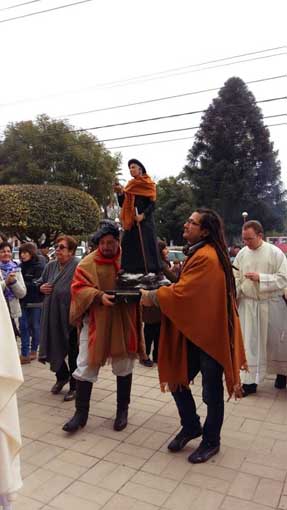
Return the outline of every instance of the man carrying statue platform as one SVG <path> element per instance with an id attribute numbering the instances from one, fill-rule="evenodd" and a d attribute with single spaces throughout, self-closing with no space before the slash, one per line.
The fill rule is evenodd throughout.
<path id="1" fill-rule="evenodd" d="M 76 380 L 76 411 L 73 417 L 62 427 L 65 432 L 74 432 L 85 426 L 88 418 L 92 385 L 97 379 L 100 367 L 111 361 L 113 373 L 117 376 L 117 409 L 114 429 L 118 431 L 122 430 L 127 426 L 128 410 L 130 399 L 133 366 L 136 358 L 144 355 L 144 346 L 142 334 L 142 325 L 139 302 L 117 302 L 115 295 L 106 292 L 116 288 L 116 279 L 120 266 L 120 260 L 121 252 L 119 240 L 119 230 L 116 224 L 110 221 L 102 224 L 96 233 L 93 240 L 97 248 L 80 262 L 75 272 L 71 288 L 72 296 L 70 314 L 70 320 L 72 324 L 77 325 L 80 335 L 79 355 L 77 361 L 77 368 L 73 375 Z"/>

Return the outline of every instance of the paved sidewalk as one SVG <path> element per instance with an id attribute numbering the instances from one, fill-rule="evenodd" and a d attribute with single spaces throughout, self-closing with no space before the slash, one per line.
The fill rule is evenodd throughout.
<path id="1" fill-rule="evenodd" d="M 122 432 L 113 431 L 112 426 L 115 413 L 115 380 L 110 367 L 102 368 L 98 383 L 94 385 L 90 417 L 86 427 L 71 437 L 61 430 L 61 425 L 74 413 L 74 402 L 63 402 L 63 395 L 52 396 L 50 389 L 54 381 L 54 375 L 44 366 L 35 361 L 24 367 L 25 382 L 18 394 L 23 439 L 22 466 L 24 485 L 15 504 L 15 510 L 100 510 L 254 510 L 287 509 L 287 421 L 286 390 L 275 390 L 273 378 L 268 379 L 260 388 L 258 394 L 237 402 L 233 401 L 226 404 L 225 420 L 222 432 L 222 445 L 220 453 L 207 463 L 200 465 L 192 465 L 185 460 L 200 440 L 193 440 L 183 451 L 176 454 L 168 453 L 166 445 L 179 427 L 179 419 L 170 394 L 162 394 L 159 389 L 156 367 L 146 368 L 137 363 L 134 374 L 128 427 Z M 199 414 L 205 416 L 205 405 L 201 403 L 200 377 L 196 379 L 193 389 L 199 408 Z"/>

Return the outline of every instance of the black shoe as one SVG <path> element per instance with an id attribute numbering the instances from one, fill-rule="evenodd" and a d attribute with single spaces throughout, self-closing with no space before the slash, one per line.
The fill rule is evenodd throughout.
<path id="1" fill-rule="evenodd" d="M 51 389 L 51 393 L 57 395 L 55 394 L 59 394 L 64 386 L 69 382 L 69 379 L 65 380 L 60 380 L 58 381 L 53 385 Z"/>
<path id="2" fill-rule="evenodd" d="M 245 397 L 251 394 L 252 394 L 256 393 L 257 389 L 257 384 L 253 383 L 254 384 L 243 384 L 242 387 L 242 391 L 243 397 Z"/>
<path id="3" fill-rule="evenodd" d="M 141 360 L 140 363 L 145 366 L 148 367 L 152 367 L 153 365 L 153 361 L 149 359 L 145 359 L 147 360 Z"/>
<path id="4" fill-rule="evenodd" d="M 62 429 L 66 432 L 72 433 L 77 431 L 78 429 L 82 428 L 86 425 L 88 418 L 88 412 L 78 411 L 76 411 L 74 415 L 69 421 L 65 423 Z"/>
<path id="5" fill-rule="evenodd" d="M 202 441 L 197 449 L 188 457 L 188 461 L 195 464 L 197 463 L 201 463 L 205 462 L 211 458 L 213 456 L 218 453 L 220 449 L 220 445 L 214 446 L 207 444 Z"/>
<path id="6" fill-rule="evenodd" d="M 277 374 L 276 379 L 274 384 L 275 388 L 280 389 L 284 389 L 286 388 L 287 378 L 285 375 Z"/>
<path id="7" fill-rule="evenodd" d="M 113 427 L 115 429 L 113 430 L 120 431 L 127 427 L 128 421 L 128 409 L 119 409 L 121 408 L 117 409 L 117 412 Z"/>
<path id="8" fill-rule="evenodd" d="M 70 389 L 64 396 L 64 401 L 71 401 L 75 399 L 76 397 L 76 390 L 74 390 Z"/>
<path id="9" fill-rule="evenodd" d="M 168 449 L 173 452 L 177 452 L 183 449 L 187 443 L 191 440 L 201 436 L 202 434 L 202 427 L 199 425 L 197 429 L 196 429 L 192 432 L 188 432 L 183 429 L 182 429 L 168 445 Z"/>

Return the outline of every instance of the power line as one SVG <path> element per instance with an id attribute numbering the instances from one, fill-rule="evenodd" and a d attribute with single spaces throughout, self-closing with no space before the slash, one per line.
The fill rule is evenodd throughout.
<path id="1" fill-rule="evenodd" d="M 32 0 L 18 4 L 15 4 L 11 6 L 3 7 L 5 8 L 0 8 L 0 12 L 3 11 L 12 9 L 24 6 L 29 4 L 36 3 L 40 2 L 42 0 Z"/>
<path id="2" fill-rule="evenodd" d="M 106 82 L 89 87 L 78 89 L 71 90 L 39 97 L 35 99 L 41 99 L 53 97 L 60 97 L 67 94 L 76 93 L 80 92 L 93 90 L 99 88 L 109 88 L 125 85 L 132 81 L 138 80 L 142 78 L 142 76 L 150 76 L 148 75 L 143 75 L 138 77 L 130 78 L 123 80 L 111 82 Z M 267 58 L 273 58 L 277 56 L 281 56 L 287 54 L 286 52 L 282 52 L 250 59 L 222 64 L 200 69 L 191 70 L 188 72 L 200 72 L 205 70 L 217 68 L 244 62 L 250 62 L 255 60 L 259 60 Z M 6 106 L 15 105 L 21 103 L 26 103 L 36 98 L 30 98 L 22 99 L 12 102 L 7 103 L 3 103 L 0 106 Z M 259 50 L 258 53 L 261 53 L 271 51 L 271 49 L 264 50 Z M 231 59 L 237 57 L 225 57 L 227 58 L 217 60 L 224 60 Z M 160 78 L 166 77 L 163 74 L 169 71 L 162 71 L 162 75 Z M 152 73 L 150 80 L 157 79 Z M 278 47 L 279 48 L 286 48 L 286 46 Z M 199 66 L 204 64 L 196 64 Z M 186 74 L 184 72 L 178 74 Z M 92 0 L 84 0 L 87 1 L 94 1 Z M 246 53 L 247 56 L 251 53 Z M 254 51 L 253 54 L 257 54 Z M 243 57 L 246 54 L 242 54 Z M 149 81 L 146 78 L 145 81 Z"/>
<path id="3" fill-rule="evenodd" d="M 168 139 L 156 141 L 139 143 L 135 144 L 124 145 L 118 146 L 106 147 L 107 150 L 119 149 L 124 148 L 135 147 L 149 145 L 165 143 L 170 142 L 174 142 L 184 140 L 190 140 L 194 138 L 194 136 L 190 136 L 192 137 L 183 137 Z M 264 126 L 270 128 L 268 127 L 286 126 L 287 124 L 287 123 L 276 123 L 274 124 Z M 282 114 L 286 116 L 287 114 Z"/>
<path id="4" fill-rule="evenodd" d="M 78 142 L 71 144 L 67 144 L 67 147 L 75 146 L 80 145 L 89 145 L 95 143 L 102 143 L 127 139 L 132 139 L 136 138 L 156 135 L 161 134 L 166 134 L 170 133 L 186 131 L 191 130 L 198 129 L 201 127 L 199 126 L 193 126 L 191 127 L 181 128 L 161 131 L 144 133 L 133 135 L 131 135 L 106 139 L 89 141 L 85 142 Z M 278 116 L 276 115 L 271 116 L 273 117 L 273 118 Z M 286 114 L 283 114 L 283 115 L 287 116 L 287 112 Z M 282 116 L 282 114 L 281 114 L 277 115 Z"/>
<path id="5" fill-rule="evenodd" d="M 165 101 L 204 93 L 210 92 L 214 92 L 220 89 L 220 87 L 214 87 L 216 88 L 203 89 L 169 96 L 165 96 L 156 98 L 118 105 L 107 107 L 71 113 L 72 114 L 65 114 L 55 117 L 58 118 L 69 118 L 71 117 L 106 111 L 141 105 L 157 102 Z M 246 82 L 247 85 L 278 79 L 287 78 L 287 74 L 281 75 L 249 81 Z"/>
<path id="6" fill-rule="evenodd" d="M 75 133 L 82 133 L 95 130 L 126 126 L 131 125 L 138 124 L 142 124 L 147 122 L 151 122 L 176 118 L 204 113 L 208 110 L 206 109 L 200 109 L 202 110 L 197 110 L 166 115 L 134 120 L 96 126 L 86 128 L 82 128 L 66 130 L 64 134 Z M 270 102 L 286 100 L 287 96 L 283 96 L 281 97 L 273 98 L 269 98 L 257 101 L 256 100 L 256 104 L 261 103 L 268 103 Z M 48 133 L 35 135 L 37 137 L 43 137 L 48 138 L 54 136 L 58 132 L 56 128 L 54 131 Z M 236 110 L 244 105 L 238 104 L 231 104 L 227 106 L 229 110 Z"/>
<path id="7" fill-rule="evenodd" d="M 67 133 L 77 133 L 95 130 L 116 127 L 120 127 L 128 125 L 143 123 L 174 118 L 178 118 L 183 116 L 187 116 L 202 113 L 204 113 L 208 110 L 203 109 L 201 110 L 196 110 L 192 111 L 173 114 L 168 115 L 142 119 L 138 119 L 133 121 L 127 121 L 119 123 L 109 124 L 103 125 L 87 128 L 83 128 L 72 130 L 68 130 Z M 287 100 L 287 96 L 282 97 L 274 98 L 257 101 L 256 100 L 256 104 L 260 103 L 264 103 L 283 100 Z M 239 104 L 228 105 L 229 109 L 235 108 L 239 108 L 243 106 Z"/>
<path id="8" fill-rule="evenodd" d="M 37 15 L 59 10 L 74 6 L 94 1 L 95 0 L 79 0 L 78 2 L 63 5 L 56 7 L 40 11 L 38 11 L 18 16 L 1 20 L 0 19 L 0 23 L 4 23 L 13 21 Z"/>

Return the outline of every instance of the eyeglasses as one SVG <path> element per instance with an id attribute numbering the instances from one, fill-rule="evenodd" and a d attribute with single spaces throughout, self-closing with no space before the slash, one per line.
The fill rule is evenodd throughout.
<path id="1" fill-rule="evenodd" d="M 61 250 L 68 249 L 68 247 L 62 244 L 58 244 L 60 245 L 55 245 L 55 250 Z"/>
<path id="2" fill-rule="evenodd" d="M 258 236 L 253 236 L 255 237 L 245 237 L 247 238 L 242 237 L 242 241 L 244 242 L 248 241 L 246 242 L 254 240 L 258 238 Z"/>
<path id="3" fill-rule="evenodd" d="M 200 224 L 196 222 L 192 219 L 190 219 L 190 218 L 186 220 L 186 223 L 196 226 L 201 226 Z"/>

